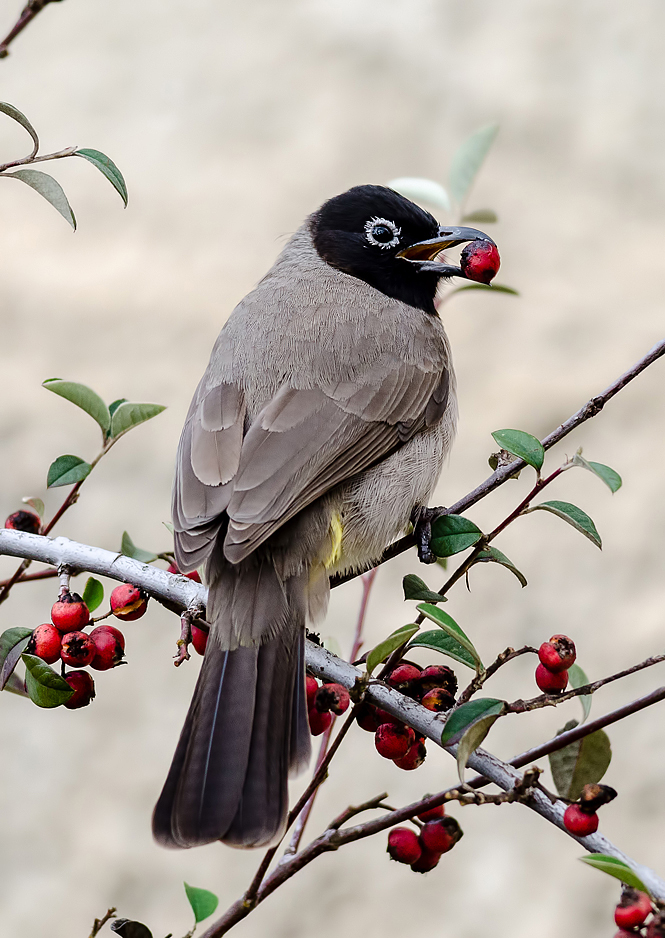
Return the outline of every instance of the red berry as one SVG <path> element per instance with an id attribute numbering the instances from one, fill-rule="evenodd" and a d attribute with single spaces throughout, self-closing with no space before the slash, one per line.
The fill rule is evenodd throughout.
<path id="1" fill-rule="evenodd" d="M 49 664 L 56 662 L 60 657 L 62 639 L 62 635 L 51 623 L 38 626 L 34 631 L 26 649 L 28 653 L 36 655 Z"/>
<path id="2" fill-rule="evenodd" d="M 124 638 L 117 628 L 112 631 L 110 627 L 101 626 L 92 630 L 89 636 L 95 647 L 95 654 L 90 664 L 93 669 L 103 671 L 111 669 L 121 663 L 124 655 Z M 120 634 L 120 640 L 114 633 Z"/>
<path id="3" fill-rule="evenodd" d="M 41 527 L 41 520 L 38 515 L 32 512 L 23 510 L 19 510 L 8 517 L 5 522 L 5 528 L 33 534 L 39 534 Z"/>
<path id="4" fill-rule="evenodd" d="M 416 816 L 422 821 L 426 822 L 438 819 L 444 816 L 445 812 L 445 807 L 443 804 L 436 807 L 423 811 Z"/>
<path id="5" fill-rule="evenodd" d="M 313 676 L 307 675 L 305 679 L 305 683 L 308 709 L 312 709 L 314 705 L 314 699 L 319 686 L 318 682 Z"/>
<path id="6" fill-rule="evenodd" d="M 325 684 L 317 689 L 315 696 L 315 708 L 321 712 L 326 712 L 330 711 L 337 715 L 341 715 L 347 710 L 350 703 L 350 696 L 348 690 L 340 684 Z"/>
<path id="7" fill-rule="evenodd" d="M 449 851 L 462 837 L 463 833 L 456 820 L 451 817 L 445 816 L 441 818 L 429 821 L 425 824 L 420 833 L 420 841 L 424 848 L 431 852 L 442 854 Z"/>
<path id="8" fill-rule="evenodd" d="M 58 600 L 53 606 L 51 612 L 51 618 L 54 625 L 59 631 L 65 633 L 81 629 L 88 625 L 90 620 L 90 614 L 87 606 L 79 594 L 67 592 L 60 596 Z"/>
<path id="9" fill-rule="evenodd" d="M 630 928 L 641 925 L 652 911 L 652 905 L 649 896 L 645 893 L 629 887 L 625 887 L 623 893 L 620 903 L 615 910 L 615 922 L 619 927 Z"/>
<path id="10" fill-rule="evenodd" d="M 128 583 L 124 583 L 114 589 L 111 594 L 110 601 L 111 608 L 113 615 L 125 621 L 133 621 L 141 617 L 146 613 L 148 598 L 144 591 Z"/>
<path id="11" fill-rule="evenodd" d="M 554 694 L 563 692 L 567 685 L 568 681 L 568 672 L 565 670 L 554 673 L 547 668 L 541 663 L 536 667 L 535 678 L 537 685 L 542 692 L 549 694 Z"/>
<path id="12" fill-rule="evenodd" d="M 403 725 L 396 725 L 389 723 L 380 725 L 377 730 L 375 736 L 375 746 L 380 755 L 389 759 L 399 759 L 406 755 L 406 754 L 413 744 L 415 739 L 415 735 L 412 729 Z"/>
<path id="13" fill-rule="evenodd" d="M 388 684 L 408 696 L 415 697 L 419 696 L 419 686 L 418 681 L 422 670 L 413 664 L 404 663 L 397 666 L 386 679 Z"/>
<path id="14" fill-rule="evenodd" d="M 401 720 L 397 717 L 382 709 L 376 707 L 376 717 L 378 722 L 377 726 L 391 723 L 395 725 L 402 725 Z"/>
<path id="15" fill-rule="evenodd" d="M 84 667 L 91 664 L 97 652 L 95 643 L 90 636 L 83 632 L 79 631 L 73 631 L 65 634 L 62 639 L 60 658 L 67 664 L 73 667 Z"/>
<path id="16" fill-rule="evenodd" d="M 91 636 L 95 634 L 103 631 L 111 633 L 121 645 L 123 650 L 125 649 L 125 639 L 124 635 L 120 630 L 113 626 L 105 622 L 93 629 L 93 630 L 90 634 Z"/>
<path id="17" fill-rule="evenodd" d="M 442 687 L 436 687 L 423 696 L 421 702 L 424 707 L 430 711 L 439 712 L 446 711 L 454 707 L 455 699 L 447 690 Z"/>
<path id="18" fill-rule="evenodd" d="M 449 694 L 454 695 L 457 690 L 457 679 L 452 669 L 446 666 L 437 665 L 425 668 L 420 675 L 419 680 L 421 691 L 423 695 L 435 688 L 444 688 Z"/>
<path id="19" fill-rule="evenodd" d="M 381 722 L 377 718 L 377 711 L 375 707 L 367 702 L 361 703 L 356 711 L 356 720 L 361 729 L 374 733 L 378 728 Z"/>
<path id="20" fill-rule="evenodd" d="M 331 725 L 333 718 L 330 712 L 322 713 L 314 708 L 309 711 L 309 722 L 311 734 L 314 736 L 322 735 Z"/>
<path id="21" fill-rule="evenodd" d="M 191 625 L 191 634 L 192 644 L 195 650 L 199 655 L 203 656 L 205 652 L 208 638 L 208 632 L 205 631 L 194 625 Z"/>
<path id="22" fill-rule="evenodd" d="M 556 673 L 570 668 L 575 661 L 576 657 L 576 651 L 575 646 L 571 639 L 564 635 L 553 635 L 548 642 L 544 642 L 540 647 L 538 652 L 540 663 L 550 671 Z"/>
<path id="23" fill-rule="evenodd" d="M 183 575 L 197 583 L 201 583 L 200 575 L 197 570 L 190 571 L 189 573 L 183 574 L 181 572 L 175 564 L 171 563 L 169 567 L 167 572 L 174 574 L 178 574 Z"/>
<path id="24" fill-rule="evenodd" d="M 398 862 L 410 865 L 418 861 L 421 857 L 422 849 L 417 835 L 412 829 L 404 827 L 396 827 L 391 830 L 388 837 L 388 844 L 387 851 L 392 859 Z"/>
<path id="25" fill-rule="evenodd" d="M 592 834 L 597 830 L 599 821 L 597 814 L 590 814 L 584 813 L 578 804 L 571 804 L 566 808 L 563 819 L 564 826 L 569 832 L 578 836 L 586 836 Z"/>
<path id="26" fill-rule="evenodd" d="M 394 764 L 401 769 L 409 771 L 420 767 L 425 760 L 427 752 L 423 738 L 418 738 L 411 746 L 405 755 L 400 758 L 393 759 Z"/>
<path id="27" fill-rule="evenodd" d="M 420 859 L 411 865 L 411 869 L 415 872 L 426 873 L 430 871 L 438 865 L 441 855 L 441 854 L 429 851 L 423 847 Z"/>
<path id="28" fill-rule="evenodd" d="M 64 706 L 69 709 L 78 709 L 88 705 L 95 696 L 94 682 L 91 676 L 88 672 L 78 670 L 67 673 L 64 678 L 74 692 L 71 698 L 64 703 Z"/>
<path id="29" fill-rule="evenodd" d="M 495 244 L 486 240 L 476 240 L 466 244 L 461 253 L 460 265 L 466 278 L 478 282 L 489 284 L 499 270 L 500 260 L 498 250 Z"/>

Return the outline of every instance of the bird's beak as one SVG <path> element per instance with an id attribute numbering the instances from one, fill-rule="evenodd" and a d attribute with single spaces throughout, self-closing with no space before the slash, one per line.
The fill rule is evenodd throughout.
<path id="1" fill-rule="evenodd" d="M 487 234 L 475 228 L 454 226 L 441 226 L 438 230 L 437 237 L 413 244 L 398 253 L 397 257 L 412 261 L 431 261 L 443 250 L 469 241 L 478 240 L 488 241 L 494 245 L 494 241 Z"/>

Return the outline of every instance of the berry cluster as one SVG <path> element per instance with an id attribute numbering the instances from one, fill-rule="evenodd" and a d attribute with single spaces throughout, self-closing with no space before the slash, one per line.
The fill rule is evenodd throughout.
<path id="1" fill-rule="evenodd" d="M 406 827 L 395 827 L 389 832 L 387 851 L 392 859 L 410 866 L 414 872 L 425 873 L 436 867 L 442 855 L 450 850 L 463 837 L 463 832 L 455 819 L 444 815 L 444 807 L 442 805 L 417 815 L 418 819 L 423 822 L 418 832 Z"/>
<path id="2" fill-rule="evenodd" d="M 571 639 L 565 635 L 557 634 L 552 636 L 548 642 L 544 642 L 540 647 L 538 652 L 540 663 L 536 669 L 535 678 L 537 685 L 542 692 L 549 694 L 559 694 L 564 691 L 568 683 L 568 669 L 574 664 L 576 657 L 576 651 L 575 646 Z"/>
<path id="3" fill-rule="evenodd" d="M 652 903 L 650 897 L 645 893 L 624 885 L 620 902 L 616 907 L 614 915 L 615 922 L 619 929 L 614 938 L 629 938 L 629 936 L 644 935 L 648 938 L 661 938 L 665 933 L 665 915 L 656 912 L 646 926 L 646 931 L 641 928 L 653 911 Z"/>
<path id="4" fill-rule="evenodd" d="M 569 832 L 580 837 L 587 836 L 596 832 L 599 822 L 597 811 L 600 807 L 614 799 L 617 795 L 617 791 L 607 785 L 593 784 L 588 784 L 583 787 L 579 801 L 571 804 L 565 810 L 563 820 L 564 825 Z"/>
<path id="5" fill-rule="evenodd" d="M 309 724 L 312 735 L 317 736 L 322 734 L 331 726 L 333 719 L 333 715 L 341 715 L 348 709 L 350 702 L 350 696 L 348 690 L 342 685 L 335 683 L 324 683 L 320 685 L 314 677 L 307 675 L 306 680 L 306 689 Z"/>
<path id="6" fill-rule="evenodd" d="M 391 760 L 400 768 L 406 770 L 416 769 L 424 762 L 426 755 L 425 739 L 395 717 L 365 701 L 359 706 L 356 717 L 359 726 L 366 731 L 375 733 L 375 745 L 379 755 Z M 454 705 L 457 682 L 454 672 L 446 666 L 428 666 L 423 669 L 411 663 L 403 662 L 394 668 L 386 678 L 388 684 L 432 711 L 439 712 L 448 710 Z"/>

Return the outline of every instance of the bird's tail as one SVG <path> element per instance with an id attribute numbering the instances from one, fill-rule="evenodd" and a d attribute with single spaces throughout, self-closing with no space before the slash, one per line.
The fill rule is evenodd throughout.
<path id="1" fill-rule="evenodd" d="M 281 603 L 264 602 L 271 575 L 278 582 L 277 573 L 258 566 L 240 571 L 229 566 L 222 577 L 212 582 L 209 608 L 215 609 L 215 624 L 210 633 L 201 672 L 164 788 L 153 813 L 153 833 L 158 842 L 167 847 L 190 847 L 218 840 L 237 847 L 264 846 L 282 834 L 288 809 L 287 775 L 305 766 L 311 752 L 304 683 L 304 638 L 306 590 L 300 577 L 279 584 Z M 226 618 L 254 620 L 249 606 L 260 602 L 265 639 L 262 643 L 223 650 L 236 626 Z M 235 589 L 228 577 L 236 577 Z"/>

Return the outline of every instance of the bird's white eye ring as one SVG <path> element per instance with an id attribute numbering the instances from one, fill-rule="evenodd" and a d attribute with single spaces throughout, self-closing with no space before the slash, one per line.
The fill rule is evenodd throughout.
<path id="1" fill-rule="evenodd" d="M 384 218 L 374 217 L 366 222 L 364 227 L 367 240 L 374 246 L 384 249 L 389 249 L 397 246 L 400 240 L 401 230 L 395 223 Z"/>

